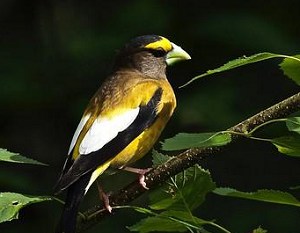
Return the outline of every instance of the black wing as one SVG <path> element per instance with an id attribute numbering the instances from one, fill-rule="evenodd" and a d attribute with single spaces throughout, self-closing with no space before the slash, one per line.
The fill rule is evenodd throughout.
<path id="1" fill-rule="evenodd" d="M 67 188 L 82 176 L 87 173 L 96 169 L 97 167 L 111 159 L 118 154 L 125 148 L 137 137 L 146 129 L 152 125 L 157 118 L 157 114 L 156 110 L 157 106 L 161 99 L 163 90 L 159 87 L 155 92 L 152 97 L 147 104 L 148 105 L 141 106 L 138 115 L 132 124 L 127 128 L 123 131 L 118 133 L 118 134 L 115 138 L 105 145 L 99 150 L 85 155 L 82 155 L 77 159 L 66 173 L 62 175 L 55 189 L 59 192 Z"/>

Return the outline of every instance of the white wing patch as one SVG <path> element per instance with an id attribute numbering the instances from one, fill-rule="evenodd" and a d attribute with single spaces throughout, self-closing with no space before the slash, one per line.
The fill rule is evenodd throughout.
<path id="1" fill-rule="evenodd" d="M 138 108 L 132 109 L 125 112 L 110 119 L 101 117 L 97 118 L 88 131 L 82 141 L 79 148 L 79 154 L 88 154 L 92 152 L 96 151 L 102 148 L 106 144 L 117 136 L 119 132 L 121 132 L 127 128 L 135 120 L 138 115 L 139 111 L 139 106 Z"/>
<path id="2" fill-rule="evenodd" d="M 77 128 L 74 134 L 69 148 L 68 154 L 69 156 L 71 152 L 75 145 L 79 135 L 83 128 L 86 123 L 90 117 L 90 114 L 86 114 L 88 115 L 83 116 L 77 127 Z"/>

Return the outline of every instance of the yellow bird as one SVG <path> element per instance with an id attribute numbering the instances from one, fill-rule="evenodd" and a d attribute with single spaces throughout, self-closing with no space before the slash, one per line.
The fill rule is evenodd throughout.
<path id="1" fill-rule="evenodd" d="M 111 168 L 123 169 L 139 173 L 141 185 L 147 188 L 144 179 L 145 170 L 127 167 L 145 155 L 154 145 L 172 114 L 176 106 L 176 100 L 173 90 L 166 77 L 166 66 L 181 60 L 186 60 L 191 58 L 187 52 L 164 37 L 155 35 L 147 35 L 135 38 L 124 46 L 117 55 L 113 70 L 90 101 L 74 134 L 68 153 L 68 157 L 64 165 L 62 173 L 56 186 L 57 193 L 67 189 L 67 194 L 64 208 L 61 219 L 56 231 L 58 233 L 73 233 L 76 229 L 76 219 L 80 202 L 91 185 L 106 169 Z M 108 211 L 112 211 L 107 201 L 104 195 L 104 203 Z"/>

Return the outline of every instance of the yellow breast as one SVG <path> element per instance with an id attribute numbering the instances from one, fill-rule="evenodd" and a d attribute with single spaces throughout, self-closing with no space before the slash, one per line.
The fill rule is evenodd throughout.
<path id="1" fill-rule="evenodd" d="M 136 138 L 110 162 L 110 166 L 118 168 L 126 166 L 138 160 L 144 156 L 153 146 L 158 139 L 160 135 L 172 114 L 176 106 L 176 101 L 174 93 L 169 83 L 166 81 L 162 83 L 164 92 L 163 93 L 160 103 L 158 107 L 158 116 L 153 125 L 152 125 L 147 129 L 143 132 Z"/>

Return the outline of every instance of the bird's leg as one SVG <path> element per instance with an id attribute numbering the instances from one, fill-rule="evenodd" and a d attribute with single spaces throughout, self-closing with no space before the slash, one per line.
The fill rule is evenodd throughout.
<path id="1" fill-rule="evenodd" d="M 145 176 L 143 176 L 153 168 L 142 169 L 130 167 L 123 167 L 125 168 L 121 168 L 124 170 L 135 173 L 139 174 L 139 182 L 143 188 L 148 190 L 149 189 L 146 185 L 145 178 Z"/>
<path id="2" fill-rule="evenodd" d="M 103 202 L 103 204 L 106 210 L 110 213 L 112 212 L 112 208 L 109 203 L 109 196 L 106 194 L 101 186 L 97 180 L 97 185 L 99 193 L 100 198 Z"/>

